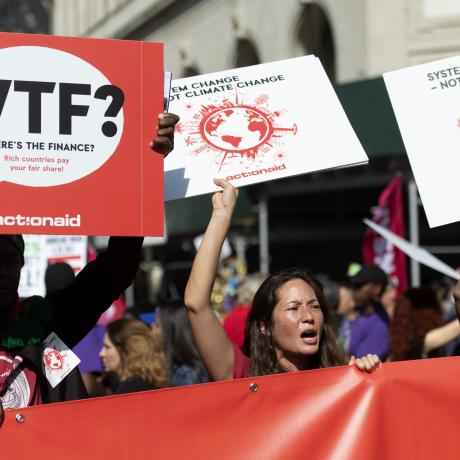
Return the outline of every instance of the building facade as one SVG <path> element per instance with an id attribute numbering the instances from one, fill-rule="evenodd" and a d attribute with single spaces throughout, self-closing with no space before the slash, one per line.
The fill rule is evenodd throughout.
<path id="1" fill-rule="evenodd" d="M 24 0 L 20 1 L 14 0 L 0 0 L 0 31 L 7 32 L 38 33 L 47 34 L 51 32 L 51 26 L 50 21 L 52 9 L 52 0 Z"/>
<path id="2" fill-rule="evenodd" d="M 383 72 L 460 53 L 460 3 L 455 0 L 321 0 L 313 1 L 299 0 L 166 0 L 54 0 L 52 28 L 54 34 L 107 38 L 126 38 L 165 42 L 165 66 L 178 77 L 185 75 L 192 69 L 206 73 L 232 68 L 245 57 L 267 62 L 313 53 L 322 57 L 326 68 L 334 67 L 337 84 L 378 76 Z M 248 51 L 247 42 L 254 48 Z"/>
<path id="3" fill-rule="evenodd" d="M 411 176 L 410 169 L 383 83 L 380 78 L 383 72 L 453 55 L 460 54 L 460 1 L 449 0 L 167 0 L 54 0 L 52 24 L 53 33 L 60 35 L 157 41 L 165 42 L 165 67 L 177 78 L 288 58 L 313 53 L 319 57 L 334 84 L 347 113 L 371 160 L 369 166 L 313 175 L 270 183 L 270 187 L 264 186 L 249 188 L 250 198 L 257 204 L 261 197 L 267 201 L 270 218 L 270 251 L 273 269 L 295 264 L 307 264 L 317 270 L 329 271 L 333 260 L 333 275 L 343 277 L 348 261 L 360 259 L 360 249 L 364 229 L 361 220 L 377 202 L 379 193 L 397 170 L 401 170 L 407 183 Z M 424 215 L 420 210 L 421 242 L 425 244 L 453 244 L 459 229 L 456 224 L 443 229 L 429 230 Z M 166 262 L 171 259 L 187 259 L 189 263 L 194 255 L 192 250 L 187 253 L 182 239 L 180 246 L 164 257 Z M 247 241 L 258 242 L 256 225 L 248 225 L 242 232 Z M 257 244 L 247 244 L 249 262 L 258 260 Z M 446 256 L 445 261 L 455 263 Z"/>

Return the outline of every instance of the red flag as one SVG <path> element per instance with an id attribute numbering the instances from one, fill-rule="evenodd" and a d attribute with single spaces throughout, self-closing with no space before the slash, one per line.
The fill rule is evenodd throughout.
<path id="1" fill-rule="evenodd" d="M 365 233 L 363 247 L 363 255 L 364 263 L 373 264 L 377 265 L 395 280 L 397 284 L 398 295 L 406 290 L 407 286 L 407 280 L 406 261 L 405 254 L 391 243 L 368 227 Z M 386 228 L 399 236 L 404 237 L 405 232 L 402 181 L 400 174 L 397 174 L 381 194 L 379 198 L 379 204 L 373 214 L 372 220 L 376 223 Z"/>

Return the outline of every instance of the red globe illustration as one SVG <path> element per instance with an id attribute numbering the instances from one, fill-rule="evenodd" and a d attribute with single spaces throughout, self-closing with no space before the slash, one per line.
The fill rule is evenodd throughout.
<path id="1" fill-rule="evenodd" d="M 201 121 L 200 128 L 201 133 L 206 142 L 218 149 L 224 151 L 242 152 L 259 147 L 269 139 L 273 131 L 273 126 L 268 116 L 260 110 L 254 107 L 241 105 L 227 108 L 220 108 L 212 112 Z"/>

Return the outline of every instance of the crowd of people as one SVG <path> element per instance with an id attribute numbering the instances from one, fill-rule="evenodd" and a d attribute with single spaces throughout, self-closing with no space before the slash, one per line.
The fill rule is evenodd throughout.
<path id="1" fill-rule="evenodd" d="M 217 314 L 212 299 L 221 250 L 229 228 L 239 191 L 224 179 L 215 179 L 221 190 L 212 196 L 212 214 L 206 231 L 195 258 L 183 299 L 167 299 L 139 314 L 132 310 L 103 329 L 96 325 L 99 317 L 129 285 L 135 277 L 139 264 L 142 238 L 115 237 L 110 239 L 108 249 L 91 262 L 75 277 L 70 272 L 56 283 L 56 276 L 49 276 L 47 297 L 18 298 L 17 291 L 21 268 L 24 262 L 24 243 L 21 235 L 0 235 L 0 409 L 15 408 L 101 395 L 119 394 L 224 380 L 347 365 L 352 365 L 364 372 L 376 372 L 381 362 L 451 355 L 459 353 L 460 324 L 456 313 L 460 312 L 460 283 L 450 289 L 411 288 L 398 297 L 394 282 L 377 266 L 365 265 L 354 275 L 338 282 L 324 275 L 315 276 L 303 267 L 287 268 L 265 276 L 255 273 L 240 278 L 224 311 Z M 76 367 L 57 384 L 51 384 L 42 365 L 43 345 L 50 333 L 55 333 L 66 346 L 78 350 L 83 339 L 91 338 L 91 352 L 101 366 L 84 373 L 84 381 Z M 151 147 L 165 155 L 172 150 L 174 127 L 178 120 L 174 115 L 165 114 L 160 117 L 157 137 Z"/>

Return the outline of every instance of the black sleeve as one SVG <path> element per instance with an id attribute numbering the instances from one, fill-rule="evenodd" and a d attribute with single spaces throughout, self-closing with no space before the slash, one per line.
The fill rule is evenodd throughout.
<path id="1" fill-rule="evenodd" d="M 75 346 L 96 324 L 100 316 L 122 293 L 132 282 L 137 272 L 139 264 L 143 238 L 139 237 L 110 237 L 108 249 L 87 265 L 77 276 L 71 285 L 62 290 L 51 293 L 46 298 L 56 309 L 55 315 L 51 328 L 64 342 L 69 347 Z"/>
<path id="2" fill-rule="evenodd" d="M 131 393 L 156 389 L 153 385 L 149 383 L 139 379 L 130 379 L 121 382 L 113 394 L 115 395 Z"/>

